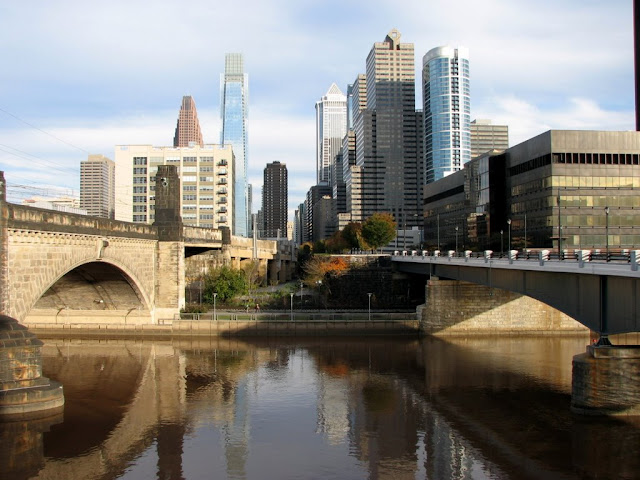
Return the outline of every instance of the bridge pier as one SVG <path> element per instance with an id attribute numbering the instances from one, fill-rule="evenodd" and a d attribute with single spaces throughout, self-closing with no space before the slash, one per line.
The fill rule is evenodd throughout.
<path id="1" fill-rule="evenodd" d="M 640 346 L 607 346 L 589 345 L 585 353 L 574 356 L 573 361 L 571 410 L 577 413 L 588 415 L 606 415 L 635 416 L 640 415 Z"/>
<path id="2" fill-rule="evenodd" d="M 426 302 L 420 311 L 421 329 L 424 333 L 434 335 L 504 334 L 586 333 L 590 331 L 570 317 L 547 305 L 532 298 L 516 293 L 468 282 L 453 280 L 443 280 L 432 277 L 426 284 Z"/>

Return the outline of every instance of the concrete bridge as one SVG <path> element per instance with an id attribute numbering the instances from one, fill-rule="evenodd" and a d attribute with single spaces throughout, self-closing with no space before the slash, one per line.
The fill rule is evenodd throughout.
<path id="1" fill-rule="evenodd" d="M 521 258 L 514 252 L 503 258 L 494 258 L 489 254 L 480 258 L 472 258 L 469 254 L 461 256 L 443 256 L 399 253 L 391 257 L 399 271 L 424 275 L 434 278 L 461 281 L 484 286 L 490 290 L 499 289 L 528 296 L 556 309 L 603 336 L 640 331 L 640 272 L 638 268 L 640 253 L 634 251 L 629 254 L 626 260 L 608 261 L 589 261 L 589 256 L 578 253 L 574 257 L 563 260 L 549 260 L 545 253 L 541 252 L 535 257 Z M 451 310 L 456 310 L 456 298 L 451 298 L 447 307 Z"/>
<path id="2" fill-rule="evenodd" d="M 139 224 L 33 208 L 7 203 L 4 176 L 0 171 L 0 311 L 24 323 L 29 315 L 38 315 L 37 321 L 62 323 L 75 321 L 102 323 L 117 321 L 128 323 L 160 323 L 173 317 L 185 304 L 185 270 L 189 258 L 204 252 L 219 251 L 222 257 L 236 265 L 247 258 L 255 261 L 272 281 L 287 280 L 293 271 L 292 262 L 296 261 L 290 245 L 283 246 L 273 241 L 254 241 L 232 237 L 228 231 L 183 226 L 179 214 L 179 181 L 177 174 L 163 171 L 162 175 L 169 179 L 168 185 L 158 188 L 156 195 L 156 221 L 153 225 Z M 252 248 L 245 247 L 248 240 Z"/>

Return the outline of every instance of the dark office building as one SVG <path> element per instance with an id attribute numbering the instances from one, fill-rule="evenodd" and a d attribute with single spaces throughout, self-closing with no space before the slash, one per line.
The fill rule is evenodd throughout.
<path id="1" fill-rule="evenodd" d="M 424 188 L 425 243 L 434 248 L 452 249 L 457 235 L 460 249 L 484 250 L 491 249 L 495 251 L 526 248 L 597 249 L 608 245 L 612 248 L 640 248 L 640 132 L 574 131 L 551 130 L 500 153 L 487 153 L 466 164 L 462 170 Z"/>
<path id="2" fill-rule="evenodd" d="M 288 205 L 288 175 L 286 165 L 275 160 L 264 168 L 264 180 L 262 196 L 262 210 L 264 226 L 263 231 L 263 238 L 267 238 L 286 237 L 287 233 Z"/>

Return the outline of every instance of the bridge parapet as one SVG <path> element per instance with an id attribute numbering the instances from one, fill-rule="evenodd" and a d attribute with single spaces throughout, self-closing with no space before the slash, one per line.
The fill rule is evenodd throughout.
<path id="1" fill-rule="evenodd" d="M 183 226 L 183 236 L 185 243 L 213 243 L 221 245 L 223 241 L 222 231 L 208 228 L 204 228 L 189 226 Z"/>

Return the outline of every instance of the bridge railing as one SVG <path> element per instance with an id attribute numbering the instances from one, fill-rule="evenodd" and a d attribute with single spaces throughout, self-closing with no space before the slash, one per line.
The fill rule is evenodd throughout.
<path id="1" fill-rule="evenodd" d="M 417 321 L 416 312 L 380 312 L 352 311 L 346 312 L 300 311 L 291 311 L 248 312 L 241 312 L 227 311 L 203 313 L 181 313 L 175 315 L 174 320 L 211 321 L 225 321 L 240 322 L 244 321 L 261 322 L 280 322 L 284 321 L 305 322 L 332 322 L 336 323 L 363 322 L 396 322 Z"/>
<path id="2" fill-rule="evenodd" d="M 458 252 L 451 250 L 444 252 L 438 250 L 430 251 L 425 250 L 421 251 L 411 250 L 395 251 L 392 256 L 397 257 L 418 257 L 435 259 L 442 258 L 481 259 L 503 259 L 513 261 L 559 261 L 600 262 L 631 263 L 637 265 L 640 261 L 640 250 L 620 249 L 592 249 L 577 249 L 573 250 L 565 249 L 561 252 L 549 249 L 528 249 L 526 250 L 514 250 L 499 252 L 488 250 L 481 252 L 475 252 L 468 250 Z"/>

